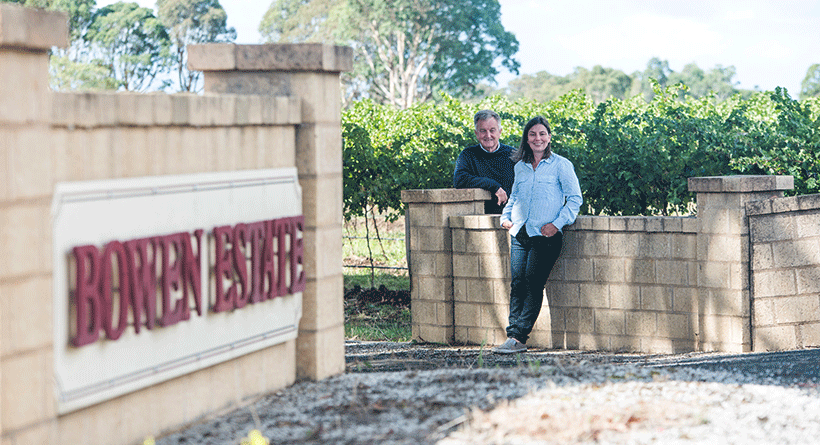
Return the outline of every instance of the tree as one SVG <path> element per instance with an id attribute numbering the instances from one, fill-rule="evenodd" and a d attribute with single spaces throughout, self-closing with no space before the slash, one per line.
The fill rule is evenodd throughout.
<path id="1" fill-rule="evenodd" d="M 632 79 L 620 70 L 609 68 L 605 68 L 599 65 L 595 65 L 591 70 L 579 67 L 569 76 L 570 81 L 568 84 L 569 90 L 576 89 L 583 89 L 593 100 L 597 104 L 613 97 L 620 99 L 624 99 L 629 91 L 630 87 L 632 83 Z"/>
<path id="2" fill-rule="evenodd" d="M 227 27 L 227 15 L 218 0 L 157 0 L 158 17 L 167 29 L 172 43 L 175 50 L 174 54 L 180 91 L 192 91 L 201 76 L 200 72 L 187 70 L 187 45 L 191 44 L 221 42 L 230 42 L 236 40 L 236 32 L 234 28 Z"/>
<path id="3" fill-rule="evenodd" d="M 498 72 L 495 63 L 515 73 L 520 65 L 512 56 L 518 51 L 518 43 L 513 34 L 506 31 L 499 23 L 500 7 L 497 0 L 478 0 L 471 2 L 451 0 L 276 0 L 271 6 L 260 26 L 260 31 L 268 41 L 321 41 L 348 44 L 354 48 L 354 72 L 346 78 L 350 97 L 368 97 L 402 108 L 407 108 L 417 101 L 430 99 L 437 94 L 445 93 L 462 96 L 473 96 L 480 81 L 493 81 Z"/>
<path id="4" fill-rule="evenodd" d="M 668 84 L 684 83 L 688 88 L 688 94 L 696 98 L 704 97 L 711 93 L 715 95 L 718 99 L 725 100 L 739 91 L 736 88 L 737 82 L 732 80 L 736 73 L 734 66 L 725 67 L 718 65 L 714 68 L 706 72 L 701 69 L 693 62 L 684 66 L 683 70 L 679 73 L 675 72 L 671 72 L 668 77 Z"/>
<path id="5" fill-rule="evenodd" d="M 510 81 L 507 88 L 508 93 L 511 98 L 516 99 L 522 98 L 535 101 L 541 103 L 556 99 L 570 90 L 569 84 L 571 80 L 566 77 L 553 75 L 545 71 L 541 71 L 531 75 L 526 74 L 518 77 Z"/>
<path id="6" fill-rule="evenodd" d="M 92 59 L 98 59 L 100 65 L 107 68 L 119 87 L 129 91 L 143 91 L 150 87 L 157 75 L 169 70 L 170 54 L 170 42 L 166 29 L 154 15 L 151 9 L 141 7 L 136 3 L 119 2 L 100 9 L 93 15 L 93 21 L 89 27 L 86 37 L 92 48 Z"/>
<path id="7" fill-rule="evenodd" d="M 274 0 L 264 15 L 259 27 L 259 31 L 262 36 L 267 36 L 268 41 L 287 43 L 314 42 L 334 42 L 335 38 L 331 29 L 325 26 L 331 10 L 341 2 L 337 0 L 326 0 L 322 1 L 306 0 Z"/>
<path id="8" fill-rule="evenodd" d="M 73 90 L 116 90 L 120 85 L 116 79 L 110 76 L 110 69 L 97 61 L 85 62 L 74 61 L 64 55 L 52 54 L 49 67 L 50 75 L 50 85 L 53 89 L 58 91 Z"/>
<path id="9" fill-rule="evenodd" d="M 667 61 L 659 59 L 655 57 L 648 62 L 646 70 L 639 74 L 639 78 L 634 79 L 639 81 L 640 89 L 639 93 L 642 93 L 647 101 L 651 100 L 654 96 L 654 87 L 652 81 L 653 79 L 661 89 L 665 88 L 668 84 L 668 77 L 672 72 Z"/>
<path id="10" fill-rule="evenodd" d="M 69 47 L 64 49 L 53 48 L 50 60 L 50 86 L 56 90 L 79 89 L 116 89 L 118 85 L 116 81 L 110 77 L 109 70 L 98 61 L 91 60 L 89 53 L 89 48 L 85 38 L 86 33 L 93 19 L 93 14 L 96 7 L 96 0 L 0 0 L 0 2 L 18 3 L 24 6 L 63 11 L 68 14 L 70 39 Z"/>
<path id="11" fill-rule="evenodd" d="M 810 97 L 820 97 L 820 64 L 812 64 L 808 69 L 806 74 L 801 84 L 800 98 L 802 99 Z"/>
<path id="12" fill-rule="evenodd" d="M 574 71 L 566 76 L 555 76 L 544 71 L 531 75 L 525 75 L 510 81 L 508 88 L 510 95 L 514 98 L 523 98 L 543 102 L 554 100 L 571 91 L 578 89 L 583 90 L 592 98 L 595 103 L 600 103 L 610 98 L 624 99 L 628 96 L 632 82 L 632 78 L 619 70 L 598 65 L 589 70 L 582 67 L 576 67 Z"/>

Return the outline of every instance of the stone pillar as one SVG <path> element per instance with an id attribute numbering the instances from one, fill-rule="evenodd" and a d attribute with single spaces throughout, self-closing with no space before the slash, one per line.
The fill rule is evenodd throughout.
<path id="1" fill-rule="evenodd" d="M 450 224 L 452 236 L 453 268 L 453 300 L 455 327 L 454 337 L 456 343 L 492 346 L 503 343 L 506 339 L 506 329 L 508 322 L 511 272 L 510 271 L 510 237 L 508 231 L 500 227 L 500 215 L 467 215 L 450 217 Z M 551 331 L 541 329 L 544 324 L 549 328 L 549 307 L 546 299 L 544 299 L 545 310 L 541 314 L 528 344 L 544 347 L 551 347 Z"/>
<path id="2" fill-rule="evenodd" d="M 412 337 L 416 340 L 425 342 L 450 343 L 454 342 L 454 306 L 452 237 L 449 222 L 450 216 L 475 215 L 484 214 L 484 201 L 491 198 L 491 193 L 481 189 L 432 189 L 430 190 L 403 190 L 401 194 L 402 200 L 406 205 L 406 239 L 408 247 L 408 264 L 411 280 Z"/>
<path id="3" fill-rule="evenodd" d="M 744 352 L 751 350 L 751 314 L 749 226 L 745 206 L 748 202 L 783 196 L 783 191 L 793 189 L 793 176 L 728 176 L 688 178 L 688 190 L 697 193 L 698 218 L 697 251 L 698 319 L 698 349 L 705 351 Z"/>
<path id="4" fill-rule="evenodd" d="M 48 443 L 48 422 L 55 415 L 56 407 L 53 395 L 52 280 L 50 206 L 54 179 L 48 121 L 51 114 L 51 99 L 48 72 L 50 47 L 68 45 L 67 16 L 63 13 L 25 8 L 10 3 L 0 3 L 0 244 L 3 250 L 0 260 L 0 382 L 0 435 L 4 444 L 15 432 L 26 431 L 28 438 L 43 436 Z"/>
<path id="5" fill-rule="evenodd" d="M 340 72 L 352 70 L 352 49 L 347 47 L 312 44 L 281 45 L 277 44 L 257 45 L 210 44 L 189 46 L 189 68 L 204 71 L 205 92 L 214 93 L 290 96 L 299 98 L 302 119 L 296 130 L 296 161 L 303 198 L 306 287 L 303 293 L 303 312 L 297 340 L 297 377 L 304 379 L 321 379 L 344 371 L 344 331 L 342 253 L 342 218 L 343 212 Z"/>

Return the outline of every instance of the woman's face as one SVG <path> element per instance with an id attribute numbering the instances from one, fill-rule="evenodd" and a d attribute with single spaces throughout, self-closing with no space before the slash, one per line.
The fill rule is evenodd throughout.
<path id="1" fill-rule="evenodd" d="M 527 139 L 528 143 L 533 152 L 544 152 L 549 144 L 551 137 L 546 127 L 542 124 L 536 124 L 528 130 Z"/>

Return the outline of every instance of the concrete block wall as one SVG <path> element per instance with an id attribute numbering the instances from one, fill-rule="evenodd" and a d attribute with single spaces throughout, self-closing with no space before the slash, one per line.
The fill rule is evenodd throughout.
<path id="1" fill-rule="evenodd" d="M 449 218 L 452 234 L 453 254 L 452 258 L 453 270 L 453 302 L 455 322 L 454 336 L 457 343 L 496 345 L 507 339 L 505 330 L 509 312 L 510 272 L 510 242 L 508 232 L 500 228 L 500 217 L 496 215 L 469 215 Z M 543 329 L 543 319 L 549 320 L 549 314 L 543 312 L 531 336 L 530 344 L 550 345 L 549 324 Z M 549 306 L 545 302 L 544 309 L 548 310 Z"/>
<path id="2" fill-rule="evenodd" d="M 604 350 L 638 350 L 650 352 L 688 351 L 695 348 L 697 323 L 696 252 L 696 218 L 674 218 L 598 217 L 580 216 L 574 225 L 565 228 L 564 248 L 547 284 L 542 311 L 528 343 L 535 347 Z M 510 281 L 508 232 L 500 228 L 498 215 L 452 217 L 455 330 L 457 342 L 476 344 L 497 344 L 504 341 L 507 322 Z"/>
<path id="3" fill-rule="evenodd" d="M 411 297 L 412 335 L 414 339 L 427 342 L 450 343 L 455 339 L 454 321 L 453 250 L 450 218 L 461 215 L 471 215 L 483 213 L 484 201 L 491 197 L 489 192 L 478 189 L 438 189 L 434 190 L 402 190 L 402 200 L 406 205 L 405 221 L 407 229 L 408 266 L 411 278 Z"/>
<path id="4" fill-rule="evenodd" d="M 352 48 L 314 44 L 281 45 L 277 44 L 256 45 L 212 44 L 189 46 L 188 68 L 204 71 L 205 92 L 223 95 L 285 96 L 297 98 L 300 111 L 300 121 L 295 127 L 296 165 L 303 194 L 303 212 L 305 217 L 304 242 L 306 289 L 303 293 L 303 310 L 297 341 L 297 373 L 301 378 L 318 379 L 344 372 L 344 324 L 343 301 L 342 236 L 342 160 L 340 72 L 352 70 Z"/>
<path id="5" fill-rule="evenodd" d="M 793 189 L 793 176 L 732 176 L 726 177 L 688 178 L 689 190 L 697 193 L 698 215 L 698 263 L 699 349 L 706 351 L 746 352 L 751 350 L 751 304 L 749 226 L 745 203 L 783 196 L 784 190 Z"/>
<path id="6" fill-rule="evenodd" d="M 820 346 L 820 194 L 784 198 L 776 198 L 749 203 L 746 207 L 749 218 L 751 245 L 752 301 L 753 350 L 760 351 L 806 348 Z"/>
<path id="7" fill-rule="evenodd" d="M 573 349 L 596 350 L 621 350 L 666 353 L 696 349 L 697 333 L 696 241 L 696 219 L 692 217 L 608 217 L 579 216 L 573 225 L 565 229 L 565 242 L 563 251 L 548 283 L 546 292 L 551 304 L 552 316 L 553 346 Z"/>
<path id="8" fill-rule="evenodd" d="M 146 435 L 159 433 L 302 379 L 320 378 L 344 371 L 341 247 L 341 152 L 339 71 L 350 64 L 348 50 L 320 45 L 301 47 L 302 51 L 288 51 L 282 47 L 253 47 L 255 53 L 277 58 L 269 52 L 283 51 L 291 57 L 275 68 L 283 71 L 282 80 L 304 86 L 276 91 L 236 91 L 200 94 L 55 93 L 48 90 L 48 52 L 52 46 L 68 45 L 67 17 L 62 13 L 34 10 L 5 3 L 0 4 L 0 242 L 5 252 L 0 258 L 0 435 L 3 444 L 36 443 L 139 444 Z M 303 210 L 306 220 L 304 269 L 310 278 L 303 294 L 303 313 L 299 338 L 65 415 L 57 415 L 53 375 L 52 228 L 50 211 L 55 185 L 60 182 L 282 167 L 296 165 L 303 190 Z M 225 46 L 213 50 L 206 45 L 194 51 L 203 61 L 219 55 Z M 247 76 L 268 77 L 266 64 Z M 321 65 L 328 61 L 327 53 L 339 54 L 333 66 Z"/>
<path id="9" fill-rule="evenodd" d="M 593 350 L 632 351 L 666 353 L 696 350 L 742 352 L 752 350 L 750 243 L 747 203 L 783 196 L 783 191 L 793 187 L 792 176 L 736 176 L 730 177 L 689 178 L 689 189 L 697 193 L 698 212 L 696 217 L 631 217 L 579 216 L 573 225 L 565 228 L 564 249 L 547 282 L 545 303 L 529 344 L 533 346 Z M 442 190 L 402 192 L 407 207 L 407 236 L 411 266 L 413 335 L 416 340 L 496 345 L 504 340 L 508 314 L 509 284 L 509 234 L 500 228 L 498 216 L 465 213 L 469 210 L 459 199 L 446 200 L 440 197 L 476 193 L 486 198 L 484 190 Z M 806 333 L 816 325 L 804 323 Z"/>

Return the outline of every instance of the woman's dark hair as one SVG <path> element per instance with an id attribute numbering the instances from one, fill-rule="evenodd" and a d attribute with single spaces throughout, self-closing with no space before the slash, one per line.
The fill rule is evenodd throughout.
<path id="1" fill-rule="evenodd" d="M 511 158 L 514 162 L 523 161 L 527 163 L 532 163 L 534 156 L 533 152 L 528 142 L 528 132 L 536 125 L 540 124 L 545 126 L 549 135 L 552 136 L 551 128 L 547 120 L 541 116 L 536 116 L 529 121 L 524 127 L 520 147 L 512 153 Z M 549 157 L 551 150 L 551 140 L 546 147 L 545 158 Z"/>

